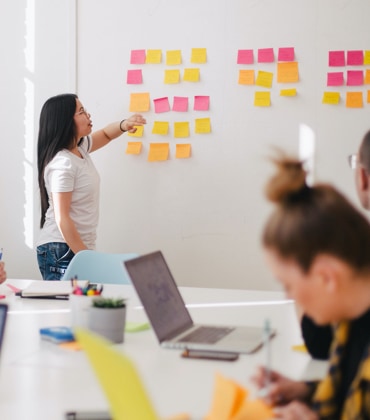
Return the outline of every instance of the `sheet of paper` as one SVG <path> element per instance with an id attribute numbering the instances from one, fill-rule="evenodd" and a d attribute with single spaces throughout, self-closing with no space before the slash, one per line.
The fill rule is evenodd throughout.
<path id="1" fill-rule="evenodd" d="M 184 138 L 189 137 L 190 133 L 189 124 L 189 122 L 174 122 L 174 137 L 177 138 Z"/>
<path id="2" fill-rule="evenodd" d="M 184 71 L 183 81 L 195 82 L 199 82 L 200 78 L 200 69 L 198 68 L 185 68 Z"/>
<path id="3" fill-rule="evenodd" d="M 144 126 L 133 126 L 137 129 L 136 130 L 134 133 L 128 132 L 127 133 L 128 136 L 133 137 L 142 137 L 144 132 Z"/>
<path id="4" fill-rule="evenodd" d="M 129 69 L 127 72 L 127 84 L 142 84 L 143 80 L 142 75 L 142 70 L 140 69 Z"/>
<path id="5" fill-rule="evenodd" d="M 148 157 L 148 161 L 152 162 L 157 161 L 163 161 L 168 160 L 169 152 L 169 144 L 167 143 L 150 143 L 150 145 Z"/>
<path id="6" fill-rule="evenodd" d="M 207 62 L 207 52 L 206 48 L 192 48 L 191 53 L 191 63 L 196 63 L 203 64 Z"/>
<path id="7" fill-rule="evenodd" d="M 345 66 L 345 54 L 344 50 L 339 50 L 341 51 L 329 51 L 329 66 Z"/>
<path id="8" fill-rule="evenodd" d="M 327 75 L 327 86 L 342 86 L 344 83 L 344 76 L 343 72 L 328 72 Z"/>
<path id="9" fill-rule="evenodd" d="M 165 70 L 164 73 L 164 83 L 167 84 L 176 84 L 180 82 L 180 70 L 176 69 L 172 69 L 174 70 Z"/>
<path id="10" fill-rule="evenodd" d="M 256 85 L 259 86 L 263 87 L 270 88 L 272 87 L 273 75 L 273 73 L 272 72 L 262 71 L 258 71 L 256 82 Z"/>
<path id="11" fill-rule="evenodd" d="M 154 104 L 155 113 L 161 113 L 170 111 L 170 107 L 168 97 L 163 97 L 161 98 L 157 98 L 153 100 Z"/>
<path id="12" fill-rule="evenodd" d="M 246 70 L 240 70 L 239 72 L 239 76 L 238 83 L 244 85 L 254 85 L 255 81 L 254 76 L 254 70 L 250 70 L 248 69 Z"/>
<path id="13" fill-rule="evenodd" d="M 363 51 L 361 50 L 351 50 L 347 51 L 347 65 L 362 65 L 364 64 L 364 60 Z"/>
<path id="14" fill-rule="evenodd" d="M 209 109 L 210 98 L 209 96 L 197 95 L 195 96 L 194 97 L 194 110 L 201 111 L 208 111 Z"/>
<path id="15" fill-rule="evenodd" d="M 363 97 L 362 92 L 347 92 L 346 95 L 346 107 L 349 108 L 362 108 L 363 106 Z"/>
<path id="16" fill-rule="evenodd" d="M 133 154 L 137 155 L 141 153 L 142 146 L 142 142 L 128 142 L 127 145 L 126 150 L 126 154 Z"/>
<path id="17" fill-rule="evenodd" d="M 238 50 L 237 59 L 237 64 L 246 64 L 246 65 L 255 63 L 254 62 L 254 58 L 253 51 L 252 49 L 240 49 L 242 50 Z"/>
<path id="18" fill-rule="evenodd" d="M 282 48 L 279 48 L 278 51 L 278 61 L 283 61 L 285 62 L 290 61 L 294 61 L 295 56 L 294 47 L 286 47 Z"/>
<path id="19" fill-rule="evenodd" d="M 162 51 L 159 49 L 148 49 L 146 55 L 146 64 L 157 64 L 161 63 L 162 59 Z"/>
<path id="20" fill-rule="evenodd" d="M 166 65 L 180 65 L 182 62 L 181 54 L 181 50 L 169 50 L 167 51 L 166 52 Z"/>
<path id="21" fill-rule="evenodd" d="M 130 106 L 129 108 L 130 112 L 145 112 L 149 111 L 150 107 L 150 97 L 149 93 L 145 92 L 141 93 L 131 93 L 130 96 Z"/>
<path id="22" fill-rule="evenodd" d="M 153 127 L 152 130 L 152 134 L 167 135 L 169 130 L 169 122 L 165 121 L 154 121 Z"/>
<path id="23" fill-rule="evenodd" d="M 270 63 L 274 62 L 274 53 L 273 48 L 264 48 L 262 49 L 258 49 L 258 63 Z"/>
<path id="24" fill-rule="evenodd" d="M 322 102 L 323 104 L 338 105 L 340 101 L 340 93 L 338 92 L 324 92 Z"/>
<path id="25" fill-rule="evenodd" d="M 178 112 L 187 112 L 188 110 L 188 97 L 184 97 L 174 96 L 172 110 Z"/>
<path id="26" fill-rule="evenodd" d="M 259 107 L 269 107 L 271 104 L 270 92 L 258 91 L 256 93 L 255 91 L 254 102 L 254 106 Z"/>
<path id="27" fill-rule="evenodd" d="M 206 134 L 211 132 L 211 122 L 209 117 L 205 118 L 199 118 L 195 119 L 195 133 L 200 134 Z"/>
<path id="28" fill-rule="evenodd" d="M 146 60 L 146 50 L 142 49 L 138 50 L 131 50 L 130 63 L 133 64 L 145 64 Z"/>
<path id="29" fill-rule="evenodd" d="M 348 70 L 347 73 L 347 86 L 358 86 L 363 85 L 363 71 L 361 70 Z"/>
<path id="30" fill-rule="evenodd" d="M 296 88 L 292 88 L 290 89 L 281 89 L 280 92 L 280 96 L 282 96 L 293 97 L 297 95 L 297 93 Z"/>
<path id="31" fill-rule="evenodd" d="M 299 81 L 298 62 L 282 62 L 277 64 L 277 79 L 278 83 L 295 83 Z"/>
<path id="32" fill-rule="evenodd" d="M 176 144 L 176 154 L 175 156 L 177 159 L 190 158 L 191 154 L 191 145 L 189 144 Z"/>

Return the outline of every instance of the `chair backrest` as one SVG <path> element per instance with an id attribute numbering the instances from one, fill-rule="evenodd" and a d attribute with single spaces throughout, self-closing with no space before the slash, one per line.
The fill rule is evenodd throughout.
<path id="1" fill-rule="evenodd" d="M 79 252 L 73 257 L 64 274 L 62 280 L 69 280 L 76 276 L 81 280 L 88 280 L 93 283 L 108 284 L 131 284 L 127 271 L 122 262 L 139 256 L 135 253 L 116 254 L 106 253 L 90 250 L 84 250 Z"/>

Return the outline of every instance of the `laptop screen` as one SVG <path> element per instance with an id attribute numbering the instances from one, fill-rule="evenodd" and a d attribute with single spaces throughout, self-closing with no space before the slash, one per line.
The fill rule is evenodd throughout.
<path id="1" fill-rule="evenodd" d="M 189 328 L 193 325 L 192 320 L 167 264 L 161 252 L 159 251 L 153 253 L 141 256 L 124 262 L 132 282 L 141 301 L 152 326 L 160 343 L 167 338 L 168 339 Z"/>

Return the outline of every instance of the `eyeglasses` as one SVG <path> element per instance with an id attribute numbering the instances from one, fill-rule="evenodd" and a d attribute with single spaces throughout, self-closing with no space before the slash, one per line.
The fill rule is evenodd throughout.
<path id="1" fill-rule="evenodd" d="M 82 110 L 74 114 L 76 115 L 80 115 L 85 114 L 88 118 L 89 114 L 87 110 L 83 108 Z"/>
<path id="2" fill-rule="evenodd" d="M 357 154 L 352 154 L 348 156 L 348 162 L 351 169 L 356 169 L 357 166 L 359 162 Z"/>

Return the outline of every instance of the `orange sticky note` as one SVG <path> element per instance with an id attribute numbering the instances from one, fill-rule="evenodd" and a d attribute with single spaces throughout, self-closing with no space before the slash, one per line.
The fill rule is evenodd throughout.
<path id="1" fill-rule="evenodd" d="M 211 132 L 211 125 L 210 118 L 206 117 L 208 118 L 199 118 L 195 119 L 195 133 L 200 134 L 206 134 Z"/>
<path id="2" fill-rule="evenodd" d="M 370 90 L 368 90 L 367 93 L 367 103 L 370 103 Z"/>
<path id="3" fill-rule="evenodd" d="M 254 85 L 254 70 L 240 70 L 239 73 L 239 77 L 238 82 L 239 84 L 248 85 Z"/>
<path id="4" fill-rule="evenodd" d="M 281 62 L 277 64 L 277 79 L 278 83 L 294 83 L 299 81 L 298 64 L 298 62 Z"/>
<path id="5" fill-rule="evenodd" d="M 148 161 L 152 162 L 157 161 L 164 161 L 168 159 L 169 153 L 169 144 L 167 143 L 150 143 L 149 153 L 148 157 Z"/>
<path id="6" fill-rule="evenodd" d="M 157 64 L 161 63 L 162 57 L 162 53 L 160 49 L 150 49 L 147 51 L 146 58 L 146 64 Z"/>
<path id="7" fill-rule="evenodd" d="M 256 82 L 256 85 L 259 86 L 269 88 L 271 88 L 272 84 L 273 77 L 273 73 L 271 72 L 262 71 L 258 71 Z"/>
<path id="8" fill-rule="evenodd" d="M 363 99 L 362 92 L 347 92 L 346 97 L 346 107 L 351 108 L 362 108 L 363 106 Z"/>
<path id="9" fill-rule="evenodd" d="M 207 59 L 206 48 L 192 48 L 191 55 L 191 63 L 199 63 L 201 64 L 206 63 Z"/>
<path id="10" fill-rule="evenodd" d="M 128 142 L 126 150 L 126 154 L 139 154 L 141 153 L 142 143 L 143 142 Z"/>
<path id="11" fill-rule="evenodd" d="M 164 83 L 167 84 L 175 84 L 180 82 L 180 71 L 177 69 L 173 69 L 175 70 L 165 70 Z"/>
<path id="12" fill-rule="evenodd" d="M 189 144 L 176 144 L 176 158 L 179 159 L 185 158 L 189 158 L 191 153 L 191 145 Z"/>
<path id="13" fill-rule="evenodd" d="M 134 126 L 136 129 L 136 131 L 132 133 L 131 132 L 127 132 L 127 135 L 131 137 L 142 137 L 144 132 L 144 126 Z"/>
<path id="14" fill-rule="evenodd" d="M 152 130 L 152 134 L 168 135 L 169 126 L 169 123 L 164 121 L 155 121 Z"/>
<path id="15" fill-rule="evenodd" d="M 174 137 L 177 138 L 182 138 L 189 137 L 190 133 L 189 127 L 189 123 L 187 122 L 175 122 L 174 125 Z"/>
<path id="16" fill-rule="evenodd" d="M 364 84 L 370 84 L 370 71 L 368 68 L 365 72 Z"/>
<path id="17" fill-rule="evenodd" d="M 184 68 L 184 73 L 183 80 L 185 81 L 194 82 L 198 82 L 200 78 L 200 72 L 199 68 L 186 68 L 185 70 Z"/>
<path id="18" fill-rule="evenodd" d="M 338 105 L 340 100 L 340 93 L 338 92 L 324 92 L 322 102 L 323 104 Z"/>
<path id="19" fill-rule="evenodd" d="M 149 111 L 150 107 L 150 98 L 149 93 L 145 92 L 143 93 L 131 93 L 130 98 L 130 106 L 129 108 L 130 112 L 145 112 Z"/>
<path id="20" fill-rule="evenodd" d="M 166 65 L 178 65 L 182 63 L 181 55 L 181 51 L 179 50 L 170 50 L 166 51 Z"/>
<path id="21" fill-rule="evenodd" d="M 269 407 L 265 402 L 260 399 L 256 399 L 254 400 L 248 400 L 244 401 L 243 405 L 235 416 L 233 416 L 231 420 L 242 420 L 246 419 L 251 420 L 269 420 L 274 418 L 274 413 L 272 407 Z"/>
<path id="22" fill-rule="evenodd" d="M 265 107 L 269 107 L 271 103 L 270 96 L 270 92 L 258 91 L 259 92 L 255 92 L 254 102 L 254 106 Z"/>

